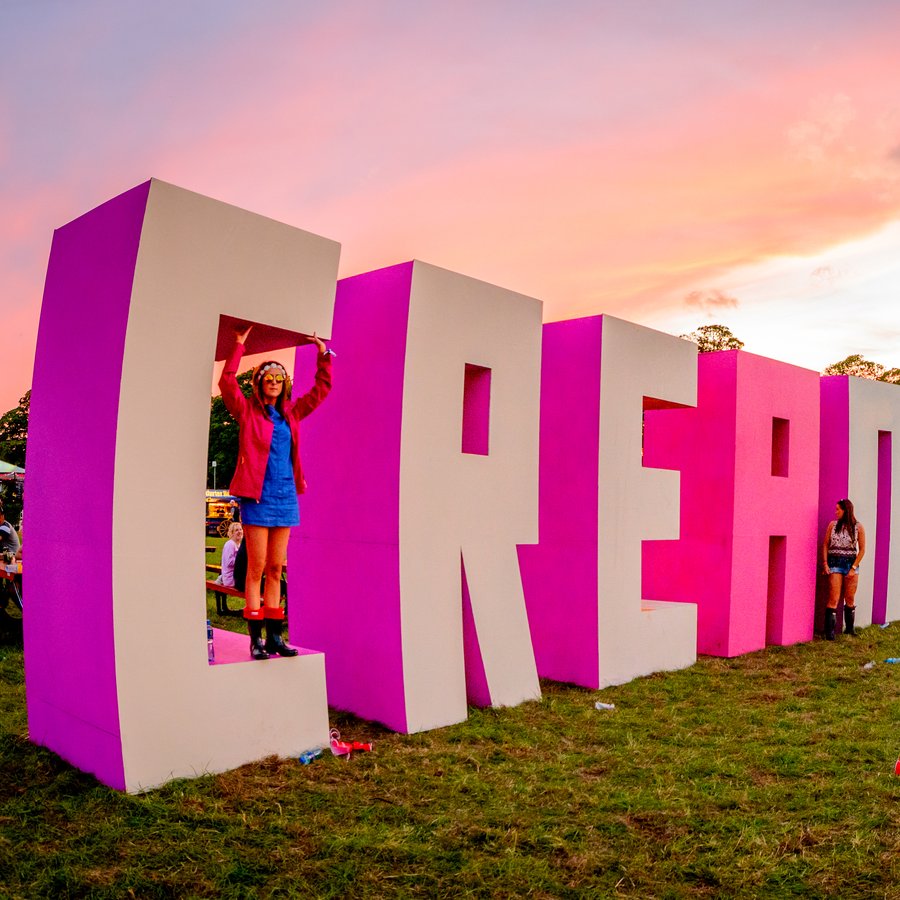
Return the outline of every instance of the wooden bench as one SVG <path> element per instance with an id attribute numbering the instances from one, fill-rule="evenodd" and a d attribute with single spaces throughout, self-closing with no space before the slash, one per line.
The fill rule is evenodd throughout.
<path id="1" fill-rule="evenodd" d="M 232 610 L 228 608 L 226 596 L 232 596 L 242 600 L 246 603 L 245 593 L 235 588 L 220 584 L 215 581 L 206 580 L 206 589 L 215 593 L 217 613 L 224 616 L 235 615 L 243 615 L 243 610 Z M 282 583 L 282 596 L 284 603 L 285 616 L 287 614 L 288 604 L 285 586 Z M 221 572 L 221 565 L 207 564 L 206 569 L 210 571 Z"/>
<path id="2" fill-rule="evenodd" d="M 214 592 L 216 601 L 216 610 L 218 614 L 223 616 L 234 615 L 232 616 L 242 615 L 242 610 L 232 610 L 228 608 L 226 596 L 232 596 L 238 598 L 246 602 L 245 594 L 236 588 L 217 583 L 218 582 L 206 580 L 205 584 L 208 591 Z"/>

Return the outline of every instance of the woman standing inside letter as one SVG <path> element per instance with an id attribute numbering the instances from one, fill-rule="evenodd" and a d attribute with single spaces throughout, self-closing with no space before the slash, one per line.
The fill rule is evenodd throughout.
<path id="1" fill-rule="evenodd" d="M 865 554 L 865 529 L 855 518 L 853 504 L 849 499 L 838 500 L 835 510 L 835 519 L 828 525 L 822 547 L 823 570 L 829 580 L 829 592 L 825 616 L 825 638 L 834 641 L 836 628 L 836 608 L 843 593 L 844 604 L 845 633 L 854 636 L 855 612 L 855 596 L 858 584 L 858 573 L 859 565 Z"/>
<path id="2" fill-rule="evenodd" d="M 299 421 L 308 415 L 324 400 L 331 388 L 332 353 L 314 333 L 310 341 L 318 347 L 318 363 L 314 387 L 296 402 L 291 399 L 291 382 L 284 367 L 276 361 L 262 362 L 253 373 L 253 397 L 246 399 L 235 378 L 252 325 L 245 330 L 237 333 L 235 345 L 225 364 L 219 383 L 224 403 L 239 425 L 239 453 L 230 492 L 239 498 L 247 553 L 246 604 L 243 614 L 248 623 L 251 657 L 256 660 L 267 659 L 270 655 L 295 656 L 299 652 L 285 644 L 282 635 L 284 612 L 281 606 L 280 581 L 291 526 L 299 524 L 298 495 L 306 489 L 299 453 Z M 259 588 L 264 573 L 264 598 Z M 266 641 L 262 640 L 263 624 L 266 630 Z"/>

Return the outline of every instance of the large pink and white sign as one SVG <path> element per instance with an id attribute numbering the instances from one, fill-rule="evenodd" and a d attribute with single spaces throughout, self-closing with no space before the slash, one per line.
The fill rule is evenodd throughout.
<path id="1" fill-rule="evenodd" d="M 271 754 L 290 755 L 327 742 L 328 702 L 408 733 L 463 720 L 469 703 L 499 706 L 540 698 L 539 676 L 596 688 L 691 664 L 699 652 L 731 655 L 812 638 L 817 546 L 836 500 L 849 494 L 870 536 L 858 597 L 858 624 L 900 618 L 898 479 L 900 393 L 896 386 L 817 374 L 744 353 L 698 355 L 694 344 L 608 316 L 541 325 L 541 302 L 422 262 L 407 263 L 336 282 L 339 247 L 333 242 L 154 180 L 113 199 L 55 232 L 47 278 L 34 373 L 28 453 L 25 655 L 30 737 L 111 786 L 135 792 L 177 777 L 227 769 Z M 214 359 L 223 359 L 235 321 L 254 322 L 248 352 L 294 349 L 308 333 L 334 336 L 335 389 L 302 436 L 308 490 L 289 550 L 291 639 L 306 649 L 296 658 L 252 663 L 235 636 L 220 638 L 224 664 L 208 665 L 206 658 L 203 518 L 210 378 Z M 300 347 L 295 362 L 299 383 L 311 375 L 312 355 Z"/>

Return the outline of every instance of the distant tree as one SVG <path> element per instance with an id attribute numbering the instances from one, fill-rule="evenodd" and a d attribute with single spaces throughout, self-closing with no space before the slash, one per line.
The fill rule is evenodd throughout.
<path id="1" fill-rule="evenodd" d="M 207 483 L 207 488 L 213 488 L 213 468 L 211 464 L 215 459 L 217 464 L 215 482 L 217 488 L 223 489 L 227 487 L 233 476 L 238 454 L 238 425 L 228 412 L 220 395 L 212 398 L 210 408 Z M 250 398 L 252 389 L 252 370 L 238 376 L 237 381 L 245 395 Z"/>
<path id="2" fill-rule="evenodd" d="M 850 375 L 871 380 L 881 381 L 900 385 L 900 368 L 885 369 L 881 364 L 865 359 L 859 354 L 852 354 L 844 359 L 828 366 L 823 371 L 823 375 Z"/>
<path id="3" fill-rule="evenodd" d="M 31 391 L 29 390 L 19 401 L 18 405 L 4 414 L 0 418 L 0 459 L 21 467 L 25 467 L 26 449 Z"/>
<path id="4" fill-rule="evenodd" d="M 689 334 L 683 334 L 679 337 L 696 342 L 701 353 L 740 349 L 744 347 L 744 342 L 740 341 L 731 331 L 728 327 L 720 324 L 714 324 L 701 326 Z"/>

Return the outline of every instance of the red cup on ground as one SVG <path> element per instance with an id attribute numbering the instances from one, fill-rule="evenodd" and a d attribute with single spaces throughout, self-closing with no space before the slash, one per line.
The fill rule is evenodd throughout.
<path id="1" fill-rule="evenodd" d="M 900 759 L 899 757 L 895 765 L 895 775 L 896 775 L 900 776 Z"/>

